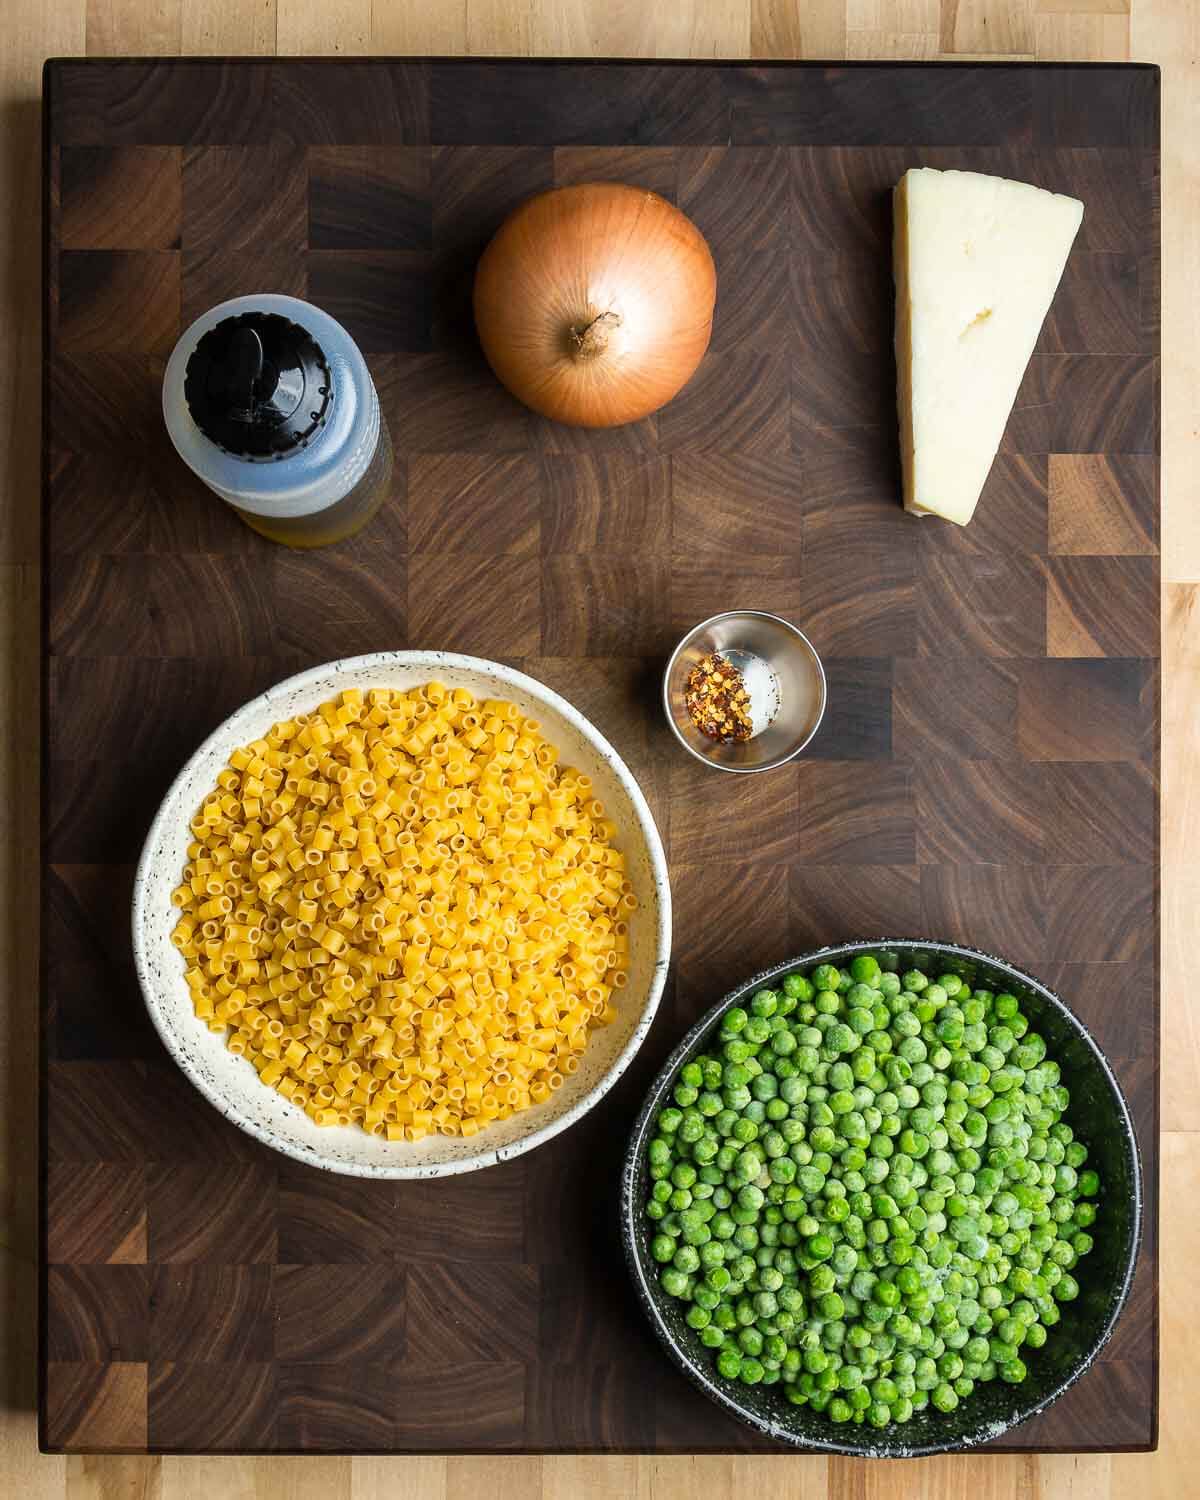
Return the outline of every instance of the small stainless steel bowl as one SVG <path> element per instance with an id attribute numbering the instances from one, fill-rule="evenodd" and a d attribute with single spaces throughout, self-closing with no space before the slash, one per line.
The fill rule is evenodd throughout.
<path id="1" fill-rule="evenodd" d="M 827 694 L 826 680 L 819 656 L 802 631 L 776 615 L 759 611 L 730 611 L 716 615 L 695 626 L 680 640 L 667 665 L 662 686 L 666 719 L 681 745 L 703 763 L 726 772 L 745 773 L 774 769 L 795 757 L 811 742 L 824 716 Z M 749 740 L 733 744 L 719 743 L 702 734 L 691 719 L 685 703 L 685 686 L 689 673 L 707 654 L 720 653 L 741 671 L 750 696 L 755 731 Z"/>

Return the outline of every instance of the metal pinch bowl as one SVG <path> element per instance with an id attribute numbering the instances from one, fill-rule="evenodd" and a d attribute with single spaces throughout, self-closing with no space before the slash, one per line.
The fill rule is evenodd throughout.
<path id="1" fill-rule="evenodd" d="M 817 652 L 803 632 L 780 617 L 762 611 L 730 611 L 715 615 L 692 628 L 676 646 L 663 675 L 663 699 L 667 721 L 679 742 L 689 753 L 713 768 L 738 774 L 777 768 L 801 753 L 815 736 L 825 712 L 827 693 L 825 674 Z M 752 738 L 740 743 L 720 743 L 703 734 L 694 723 L 685 704 L 685 684 L 692 669 L 714 651 L 740 669 L 750 700 L 753 723 Z"/>

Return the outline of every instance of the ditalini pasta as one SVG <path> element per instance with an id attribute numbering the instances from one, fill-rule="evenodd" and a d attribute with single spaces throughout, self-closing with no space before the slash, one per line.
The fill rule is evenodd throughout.
<path id="1" fill-rule="evenodd" d="M 261 1078 L 322 1125 L 357 1123 L 372 1133 L 415 1142 L 434 1132 L 466 1136 L 548 1097 L 576 1070 L 591 1028 L 614 1019 L 613 992 L 625 983 L 628 920 L 637 903 L 609 822 L 587 776 L 557 764 L 556 751 L 511 701 L 484 701 L 434 682 L 414 691 L 352 690 L 235 751 L 194 818 L 183 881 L 171 897 L 181 914 L 173 934 L 197 1015 L 256 1067 Z"/>

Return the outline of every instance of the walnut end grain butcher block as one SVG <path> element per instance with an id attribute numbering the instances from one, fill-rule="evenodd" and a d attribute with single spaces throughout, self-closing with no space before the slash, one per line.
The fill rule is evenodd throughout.
<path id="1" fill-rule="evenodd" d="M 219 61 L 61 61 L 48 65 L 45 577 L 47 725 L 44 835 L 44 1255 L 41 1414 L 44 1445 L 66 1451 L 764 1451 L 764 1440 L 705 1403 L 658 1349 L 627 1284 L 616 1231 L 616 1175 L 628 1125 L 649 1079 L 685 1026 L 747 972 L 821 943 L 889 933 L 964 941 L 1002 954 L 1061 989 L 1107 1049 L 1133 1106 L 1147 1175 L 1147 1237 L 1132 1298 L 1102 1359 L 1055 1407 L 1000 1439 L 1005 1450 L 1148 1448 L 1156 1434 L 1158 555 L 1158 76 L 1141 67 L 686 65 Z M 228 712 L 295 669 L 347 654 L 406 646 L 464 651 L 510 661 L 564 693 L 610 737 L 645 787 L 669 848 L 676 906 L 675 962 L 660 1016 L 630 1073 L 584 1121 L 535 1153 L 471 1176 L 409 1184 L 332 1177 L 272 1154 L 217 1116 L 171 1064 L 145 1018 L 128 951 L 131 868 L 156 805 L 182 761 Z M 684 208 L 710 240 L 721 280 L 711 352 L 680 398 L 640 425 L 599 433 L 556 427 L 520 407 L 491 379 L 473 339 L 468 292 L 476 256 L 509 209 L 539 189 L 593 178 L 645 184 Z M 1002 173 L 1082 198 L 1087 213 L 974 522 L 966 531 L 901 512 L 891 349 L 890 188 L 911 165 Z M 163 364 L 183 325 L 220 299 L 264 289 L 311 298 L 345 323 L 369 357 L 396 445 L 395 497 L 351 543 L 311 554 L 272 547 L 196 484 L 168 448 L 158 405 Z M 774 610 L 806 629 L 825 660 L 831 693 L 824 727 L 801 761 L 761 777 L 718 777 L 679 752 L 657 709 L 656 673 L 683 629 L 731 606 Z"/>

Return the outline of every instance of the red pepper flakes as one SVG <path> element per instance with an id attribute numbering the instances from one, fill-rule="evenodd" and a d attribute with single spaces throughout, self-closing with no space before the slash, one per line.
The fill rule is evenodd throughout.
<path id="1" fill-rule="evenodd" d="M 718 653 L 711 653 L 692 669 L 686 680 L 684 694 L 685 705 L 693 722 L 702 734 L 720 743 L 740 743 L 749 739 L 753 732 L 750 701 L 740 670 Z"/>

